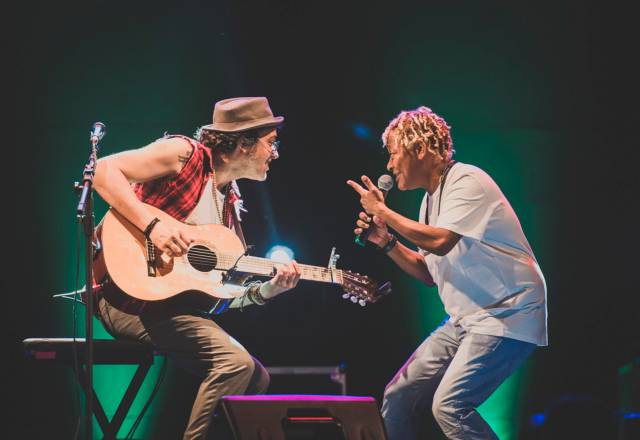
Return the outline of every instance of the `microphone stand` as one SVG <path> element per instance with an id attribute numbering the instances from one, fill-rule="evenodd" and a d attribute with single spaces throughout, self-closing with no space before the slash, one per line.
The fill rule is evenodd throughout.
<path id="1" fill-rule="evenodd" d="M 93 209 L 93 178 L 97 160 L 98 142 L 100 138 L 96 136 L 91 136 L 91 150 L 88 161 L 84 168 L 82 184 L 75 182 L 75 188 L 80 194 L 80 199 L 76 210 L 77 218 L 84 225 L 85 243 L 85 293 L 86 311 L 85 324 L 86 328 L 85 345 L 85 378 L 84 382 L 85 400 L 85 440 L 92 440 L 93 406 L 93 311 L 94 307 L 93 286 L 93 259 L 95 250 L 94 241 L 94 231 L 95 221 Z"/>

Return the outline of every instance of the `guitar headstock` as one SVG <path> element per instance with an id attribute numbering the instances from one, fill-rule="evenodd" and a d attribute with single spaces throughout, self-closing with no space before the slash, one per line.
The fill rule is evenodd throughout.
<path id="1" fill-rule="evenodd" d="M 342 270 L 342 281 L 341 285 L 344 291 L 343 298 L 349 299 L 353 302 L 364 306 L 368 303 L 376 303 L 381 297 L 391 293 L 391 283 L 387 282 L 380 285 L 368 276 L 346 270 Z"/>

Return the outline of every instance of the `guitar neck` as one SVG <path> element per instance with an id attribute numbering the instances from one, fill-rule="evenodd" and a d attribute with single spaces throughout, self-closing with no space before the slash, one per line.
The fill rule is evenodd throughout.
<path id="1" fill-rule="evenodd" d="M 343 280 L 343 275 L 342 270 L 303 264 L 297 264 L 301 272 L 301 279 L 305 280 L 336 284 L 342 284 Z M 274 276 L 278 263 L 265 258 L 246 256 L 240 259 L 236 266 L 236 271 L 263 276 Z M 233 266 L 234 261 L 230 258 L 222 257 L 219 263 L 220 269 L 227 270 Z"/>

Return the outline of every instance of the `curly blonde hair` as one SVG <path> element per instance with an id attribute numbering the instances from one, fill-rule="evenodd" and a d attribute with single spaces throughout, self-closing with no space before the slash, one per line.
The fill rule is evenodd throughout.
<path id="1" fill-rule="evenodd" d="M 418 142 L 425 142 L 429 151 L 439 155 L 445 159 L 450 160 L 454 153 L 453 144 L 450 132 L 451 127 L 447 124 L 445 120 L 427 107 L 421 106 L 414 110 L 402 111 L 389 123 L 382 135 L 382 140 L 385 147 L 392 132 L 396 134 L 399 144 L 409 151 L 413 150 Z"/>

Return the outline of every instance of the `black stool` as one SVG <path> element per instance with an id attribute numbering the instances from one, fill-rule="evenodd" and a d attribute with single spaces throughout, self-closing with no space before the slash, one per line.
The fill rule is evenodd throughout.
<path id="1" fill-rule="evenodd" d="M 112 419 L 108 419 L 94 389 L 92 390 L 94 402 L 93 407 L 93 412 L 104 435 L 104 439 L 115 439 L 118 432 L 154 360 L 154 350 L 152 346 L 140 342 L 102 339 L 93 339 L 93 364 L 137 364 L 138 367 Z M 74 354 L 77 353 L 77 360 L 80 367 L 78 373 L 78 379 L 84 391 L 85 374 L 84 364 L 85 340 L 68 338 L 28 338 L 22 342 L 28 357 L 38 361 L 53 362 L 61 363 L 74 368 Z"/>

